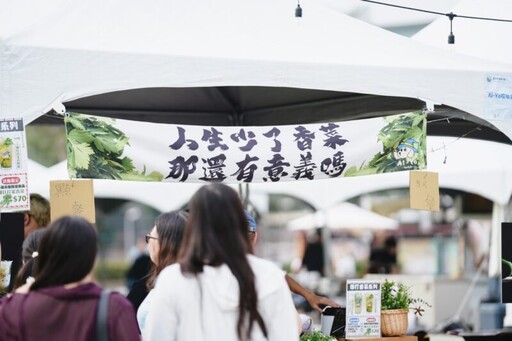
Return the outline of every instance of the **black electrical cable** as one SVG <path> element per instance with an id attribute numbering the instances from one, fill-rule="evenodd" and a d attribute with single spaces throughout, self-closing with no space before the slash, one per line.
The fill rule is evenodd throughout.
<path id="1" fill-rule="evenodd" d="M 492 18 L 484 17 L 468 16 L 460 15 L 452 13 L 447 13 L 432 11 L 416 8 L 398 5 L 382 2 L 370 0 L 362 0 L 360 1 L 371 3 L 398 8 L 410 10 L 427 13 L 446 16 L 454 18 L 453 17 L 470 19 L 483 20 L 503 22 L 512 22 L 512 19 L 506 19 Z"/>

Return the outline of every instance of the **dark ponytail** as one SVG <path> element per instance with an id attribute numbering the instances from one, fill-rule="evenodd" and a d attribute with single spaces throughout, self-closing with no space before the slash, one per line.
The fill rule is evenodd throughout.
<path id="1" fill-rule="evenodd" d="M 93 225 L 83 218 L 76 216 L 64 216 L 51 223 L 42 237 L 38 252 L 39 253 L 36 264 L 36 275 L 34 283 L 31 285 L 30 290 L 35 290 L 48 287 L 63 285 L 79 281 L 86 277 L 92 270 L 95 262 L 98 248 L 97 243 L 97 234 Z"/>
<path id="2" fill-rule="evenodd" d="M 258 299 L 255 283 L 255 276 L 249 264 L 247 256 L 251 250 L 247 229 L 247 220 L 240 200 L 237 193 L 231 188 L 219 183 L 202 186 L 192 198 L 189 206 L 190 212 L 179 262 L 183 273 L 196 275 L 202 272 L 204 265 L 219 266 L 223 264 L 227 265 L 238 282 L 240 295 L 239 300 L 239 316 L 237 326 L 237 332 L 239 339 L 249 338 L 255 321 L 266 337 L 268 333 L 263 320 L 257 309 Z M 245 321 L 249 322 L 244 336 L 244 329 Z"/>

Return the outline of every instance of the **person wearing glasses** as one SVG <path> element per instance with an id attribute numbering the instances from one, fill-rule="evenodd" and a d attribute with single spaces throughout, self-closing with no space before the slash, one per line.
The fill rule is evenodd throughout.
<path id="1" fill-rule="evenodd" d="M 144 341 L 161 340 L 221 340 L 225 341 L 246 340 L 288 341 L 299 340 L 298 323 L 290 291 L 280 269 L 270 262 L 253 256 L 247 231 L 247 220 L 239 197 L 235 190 L 221 183 L 214 183 L 201 187 L 192 198 L 189 205 L 190 213 L 178 262 L 161 271 L 152 294 L 154 294 L 142 335 Z"/>
<path id="2" fill-rule="evenodd" d="M 185 224 L 188 214 L 184 211 L 177 211 L 175 212 L 163 213 L 156 218 L 154 227 L 145 237 L 146 243 L 148 244 L 149 254 L 152 263 L 152 267 L 148 276 L 138 281 L 134 284 L 127 297 L 137 309 L 137 321 L 141 332 L 143 331 L 148 310 L 151 306 L 152 302 L 152 293 L 157 277 L 164 268 L 176 262 L 183 237 Z"/>

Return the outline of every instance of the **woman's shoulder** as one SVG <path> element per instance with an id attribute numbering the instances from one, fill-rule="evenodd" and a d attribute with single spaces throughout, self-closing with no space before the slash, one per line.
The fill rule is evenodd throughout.
<path id="1" fill-rule="evenodd" d="M 284 271 L 279 268 L 273 263 L 267 260 L 257 257 L 253 255 L 248 255 L 247 257 L 250 265 L 253 270 L 256 274 L 260 272 L 265 273 L 279 275 L 284 277 L 285 273 Z"/>
<path id="2" fill-rule="evenodd" d="M 274 293 L 279 291 L 283 287 L 287 287 L 285 279 L 285 272 L 280 269 L 274 264 L 271 262 L 257 257 L 252 255 L 248 255 L 248 260 L 256 278 L 256 285 L 258 292 L 258 298 L 264 298 Z"/>
<path id="3" fill-rule="evenodd" d="M 175 281 L 179 279 L 184 277 L 181 272 L 181 268 L 179 264 L 175 263 L 164 268 L 159 274 L 157 278 L 157 282 L 160 281 L 168 281 L 172 280 Z"/>

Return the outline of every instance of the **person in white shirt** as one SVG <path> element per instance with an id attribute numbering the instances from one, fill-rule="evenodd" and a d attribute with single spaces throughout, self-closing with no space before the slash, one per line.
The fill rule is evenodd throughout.
<path id="1" fill-rule="evenodd" d="M 155 220 L 155 224 L 150 233 L 146 235 L 146 243 L 148 244 L 149 254 L 153 265 L 148 278 L 144 278 L 144 282 L 147 295 L 137 309 L 137 322 L 142 333 L 145 325 L 146 317 L 153 300 L 153 289 L 157 278 L 160 272 L 167 266 L 175 263 L 177 258 L 184 233 L 185 224 L 188 214 L 184 211 L 174 211 L 159 215 Z"/>
<path id="2" fill-rule="evenodd" d="M 216 183 L 201 187 L 192 198 L 189 206 L 190 210 L 181 251 L 177 263 L 166 268 L 159 274 L 153 293 L 153 302 L 149 310 L 143 334 L 143 340 L 221 340 L 225 341 L 246 340 L 291 341 L 299 339 L 297 319 L 290 292 L 281 270 L 271 263 L 250 254 L 251 248 L 247 232 L 247 220 L 240 200 L 235 190 L 223 184 Z"/>

